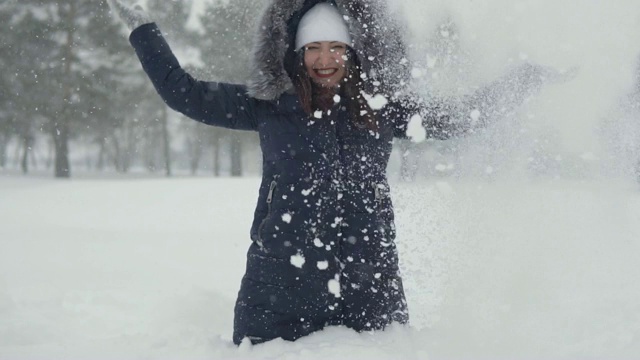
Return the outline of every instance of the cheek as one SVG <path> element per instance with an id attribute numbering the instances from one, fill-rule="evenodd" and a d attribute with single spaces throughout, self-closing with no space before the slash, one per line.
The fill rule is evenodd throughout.
<path id="1" fill-rule="evenodd" d="M 315 62 L 316 59 L 313 56 L 305 54 L 304 60 L 304 64 L 307 71 L 310 73 L 313 71 L 313 66 Z"/>
<path id="2" fill-rule="evenodd" d="M 342 73 L 346 73 L 346 68 L 347 64 L 345 60 L 341 58 L 337 61 L 339 67 L 339 71 Z"/>
<path id="3" fill-rule="evenodd" d="M 339 68 L 343 69 L 346 68 L 346 61 L 344 56 L 340 56 L 336 58 L 336 63 L 338 64 Z"/>

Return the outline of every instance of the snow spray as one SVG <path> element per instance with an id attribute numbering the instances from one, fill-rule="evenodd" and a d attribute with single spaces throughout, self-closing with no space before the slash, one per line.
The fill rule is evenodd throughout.
<path id="1" fill-rule="evenodd" d="M 631 163 L 638 153 L 613 151 L 605 144 L 626 131 L 603 131 L 603 125 L 617 127 L 610 119 L 620 113 L 619 104 L 634 88 L 640 52 L 640 3 L 635 0 L 600 1 L 546 0 L 454 0 L 400 0 L 394 5 L 408 21 L 416 85 L 423 94 L 452 98 L 468 94 L 526 62 L 559 69 L 578 69 L 576 76 L 565 82 L 546 85 L 511 117 L 501 119 L 486 130 L 460 140 L 424 145 L 444 152 L 439 163 L 429 163 L 432 158 L 422 159 L 427 166 L 448 171 L 447 176 L 430 175 L 427 179 L 397 186 L 395 200 L 399 244 L 413 327 L 428 329 L 431 345 L 430 358 L 570 358 L 591 357 L 630 358 L 640 353 L 640 288 L 640 274 L 634 257 L 640 249 L 640 194 L 633 183 L 611 171 L 611 164 Z"/>

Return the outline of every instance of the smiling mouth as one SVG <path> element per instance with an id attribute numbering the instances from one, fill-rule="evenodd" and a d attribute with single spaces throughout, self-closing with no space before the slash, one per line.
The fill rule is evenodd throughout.
<path id="1" fill-rule="evenodd" d="M 314 70 L 317 77 L 322 78 L 327 78 L 331 77 L 335 74 L 337 73 L 338 69 L 334 69 L 336 68 L 332 69 L 316 69 Z"/>

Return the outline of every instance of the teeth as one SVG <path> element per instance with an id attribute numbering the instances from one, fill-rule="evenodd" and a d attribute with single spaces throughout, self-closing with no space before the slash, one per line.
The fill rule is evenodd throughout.
<path id="1" fill-rule="evenodd" d="M 329 69 L 327 70 L 315 70 L 321 75 L 329 75 L 334 73 L 337 71 L 334 69 Z"/>

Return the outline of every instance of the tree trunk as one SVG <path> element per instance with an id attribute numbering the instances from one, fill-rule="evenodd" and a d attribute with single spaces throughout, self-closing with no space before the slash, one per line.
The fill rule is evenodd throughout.
<path id="1" fill-rule="evenodd" d="M 411 152 L 413 145 L 409 141 L 405 140 L 400 140 L 401 161 L 401 165 L 400 174 L 403 181 L 411 182 L 415 180 L 415 176 L 417 171 L 417 165 L 413 160 L 412 162 Z"/>
<path id="2" fill-rule="evenodd" d="M 202 142 L 197 138 L 195 139 L 191 139 L 189 155 L 190 157 L 190 171 L 192 176 L 197 174 L 202 154 Z"/>
<path id="3" fill-rule="evenodd" d="M 5 134 L 0 134 L 0 169 L 1 169 L 5 168 L 7 160 L 7 152 L 6 154 L 9 136 Z"/>
<path id="4" fill-rule="evenodd" d="M 101 136 L 98 141 L 99 150 L 98 152 L 96 164 L 96 170 L 100 172 L 104 170 L 105 155 L 105 151 L 106 143 L 105 138 Z"/>
<path id="5" fill-rule="evenodd" d="M 30 153 L 33 140 L 32 136 L 28 135 L 24 135 L 22 141 L 23 139 L 23 145 L 21 161 L 21 169 L 23 174 L 28 174 L 29 170 L 29 155 Z"/>
<path id="6" fill-rule="evenodd" d="M 67 178 L 71 177 L 69 158 L 68 140 L 69 134 L 68 124 L 66 120 L 54 124 L 53 135 L 54 139 L 55 159 L 54 161 L 55 165 L 54 169 L 56 178 Z"/>
<path id="7" fill-rule="evenodd" d="M 242 138 L 236 133 L 234 133 L 231 138 L 231 153 L 230 151 L 231 159 L 231 176 L 236 177 L 242 177 Z"/>
<path id="8" fill-rule="evenodd" d="M 137 144 L 134 132 L 135 123 L 131 122 L 127 122 L 123 129 L 124 138 L 126 145 L 125 150 L 123 156 L 123 172 L 127 174 L 135 160 L 133 156 L 136 153 L 135 148 Z"/>
<path id="9" fill-rule="evenodd" d="M 167 107 L 164 103 L 162 106 L 161 122 L 162 126 L 163 145 L 165 165 L 165 173 L 167 177 L 171 177 L 172 173 L 171 165 L 170 140 L 168 128 L 168 116 Z"/>
<path id="10" fill-rule="evenodd" d="M 200 160 L 200 154 L 191 154 L 190 165 L 190 172 L 192 176 L 195 176 L 197 174 L 199 166 Z"/>
<path id="11" fill-rule="evenodd" d="M 220 176 L 220 132 L 218 129 L 214 129 L 212 137 L 213 159 L 213 170 L 215 178 Z"/>
<path id="12" fill-rule="evenodd" d="M 112 138 L 113 150 L 112 154 L 113 158 L 113 163 L 115 168 L 118 173 L 123 173 L 122 154 L 119 138 L 114 134 Z"/>
<path id="13" fill-rule="evenodd" d="M 71 175 L 69 157 L 69 149 L 68 145 L 69 139 L 69 127 L 68 110 L 70 106 L 72 93 L 71 74 L 71 66 L 73 59 L 73 40 L 75 32 L 74 24 L 76 15 L 76 4 L 72 1 L 70 5 L 68 22 L 69 28 L 66 35 L 66 42 L 64 46 L 64 52 L 65 56 L 64 65 L 64 75 L 66 80 L 63 86 L 63 110 L 59 115 L 52 129 L 55 147 L 55 178 L 69 178 Z"/>
<path id="14" fill-rule="evenodd" d="M 47 170 L 51 169 L 53 162 L 55 152 L 55 148 L 54 144 L 53 139 L 49 139 L 47 145 L 47 156 L 45 162 L 45 166 Z"/>
<path id="15" fill-rule="evenodd" d="M 189 137 L 187 141 L 187 149 L 189 157 L 189 162 L 191 174 L 192 176 L 197 174 L 203 153 L 203 138 L 202 129 L 199 124 L 191 124 L 188 131 Z"/>

